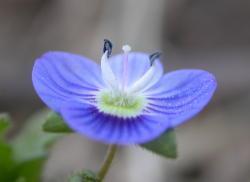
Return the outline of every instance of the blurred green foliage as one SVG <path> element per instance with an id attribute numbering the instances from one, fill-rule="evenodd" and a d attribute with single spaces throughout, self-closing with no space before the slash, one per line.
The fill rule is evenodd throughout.
<path id="1" fill-rule="evenodd" d="M 10 117 L 7 113 L 0 113 L 0 137 L 3 136 L 10 125 L 11 122 L 9 121 L 11 120 Z"/>
<path id="2" fill-rule="evenodd" d="M 150 151 L 158 155 L 162 156 L 166 158 L 170 158 L 174 159 L 177 158 L 177 146 L 175 132 L 172 128 L 164 133 L 159 137 L 154 140 L 147 143 L 141 145 L 141 147 L 145 148 Z"/>
<path id="3" fill-rule="evenodd" d="M 36 182 L 41 181 L 41 176 L 43 167 L 48 155 L 49 146 L 61 135 L 56 134 L 46 133 L 42 131 L 42 125 L 46 119 L 49 112 L 46 110 L 38 113 L 32 116 L 25 124 L 17 135 L 10 139 L 5 139 L 5 134 L 11 126 L 11 121 L 10 117 L 6 114 L 0 114 L 0 182 Z"/>
<path id="4" fill-rule="evenodd" d="M 76 173 L 69 177 L 69 182 L 101 182 L 101 181 L 94 172 L 93 172 L 89 170 L 84 170 L 86 171 Z"/>
<path id="5" fill-rule="evenodd" d="M 53 142 L 64 134 L 73 132 L 58 114 L 45 110 L 33 115 L 25 124 L 19 132 L 12 139 L 6 139 L 6 134 L 11 125 L 11 119 L 7 113 L 0 114 L 0 182 L 37 182 L 41 181 L 41 177 L 44 165 L 48 156 L 49 148 Z M 140 145 L 142 147 L 158 155 L 168 158 L 177 158 L 177 148 L 174 130 L 169 130 L 151 142 Z M 96 175 L 96 174 L 90 171 L 85 171 L 72 175 L 69 179 L 69 181 L 76 182 L 80 181 L 89 182 L 98 182 L 99 180 Z"/>
<path id="6" fill-rule="evenodd" d="M 48 115 L 48 116 L 44 124 L 43 125 L 43 130 L 47 132 L 58 133 L 68 133 L 73 132 L 63 120 L 61 116 L 56 113 L 52 112 Z"/>

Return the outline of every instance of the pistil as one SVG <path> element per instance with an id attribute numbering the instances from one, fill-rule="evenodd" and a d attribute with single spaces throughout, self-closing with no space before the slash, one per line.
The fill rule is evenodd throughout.
<path id="1" fill-rule="evenodd" d="M 128 45 L 124 45 L 122 48 L 124 52 L 123 68 L 123 72 L 122 87 L 122 91 L 124 92 L 126 88 L 128 80 L 128 55 L 131 50 L 131 47 Z"/>

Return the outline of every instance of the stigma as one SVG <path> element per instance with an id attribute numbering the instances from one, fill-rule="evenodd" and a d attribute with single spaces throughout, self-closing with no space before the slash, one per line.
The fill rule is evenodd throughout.
<path id="1" fill-rule="evenodd" d="M 122 47 L 122 51 L 123 50 L 125 54 L 130 52 L 131 50 L 131 46 L 127 45 L 125 45 Z"/>

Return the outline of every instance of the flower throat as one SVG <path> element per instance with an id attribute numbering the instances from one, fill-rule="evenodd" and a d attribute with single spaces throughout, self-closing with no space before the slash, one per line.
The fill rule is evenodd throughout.
<path id="1" fill-rule="evenodd" d="M 128 68 L 129 52 L 131 51 L 131 47 L 128 45 L 124 45 L 122 48 L 124 53 L 123 58 L 122 80 L 120 84 L 118 80 L 112 70 L 109 64 L 108 58 L 109 58 L 112 52 L 112 44 L 109 40 L 105 39 L 104 41 L 103 54 L 101 61 L 101 66 L 102 76 L 104 81 L 108 87 L 108 89 L 102 90 L 98 93 L 96 98 L 97 102 L 97 106 L 100 111 L 114 116 L 126 118 L 130 118 L 139 116 L 147 105 L 147 98 L 142 94 L 143 90 L 147 87 L 154 76 L 156 70 L 154 61 L 161 55 L 157 52 L 149 56 L 149 60 L 150 68 L 145 72 L 143 76 L 129 86 L 128 85 Z"/>

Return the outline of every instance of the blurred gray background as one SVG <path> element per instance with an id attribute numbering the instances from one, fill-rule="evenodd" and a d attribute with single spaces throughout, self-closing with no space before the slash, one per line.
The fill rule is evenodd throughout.
<path id="1" fill-rule="evenodd" d="M 134 50 L 149 52 L 159 50 L 163 52 L 162 62 L 164 63 L 166 71 L 182 68 L 199 68 L 207 70 L 215 74 L 218 80 L 218 89 L 213 100 L 201 114 L 177 129 L 177 136 L 179 148 L 179 158 L 175 160 L 166 160 L 136 147 L 123 148 L 122 147 L 106 180 L 112 182 L 231 182 L 250 182 L 250 111 L 250 0 L 244 0 L 150 0 L 125 0 L 121 1 L 113 0 L 53 0 L 9 0 L 0 2 L 0 111 L 10 112 L 16 121 L 16 131 L 22 126 L 21 122 L 33 112 L 45 106 L 41 102 L 34 92 L 31 81 L 31 72 L 34 60 L 43 53 L 49 50 L 62 50 L 82 54 L 95 60 L 100 61 L 103 39 L 108 37 L 114 44 L 114 52 L 119 53 L 123 44 L 130 44 Z M 43 182 L 62 182 L 72 171 L 86 168 L 97 169 L 105 152 L 105 146 L 76 135 L 71 135 L 58 142 L 52 151 L 44 172 Z"/>

